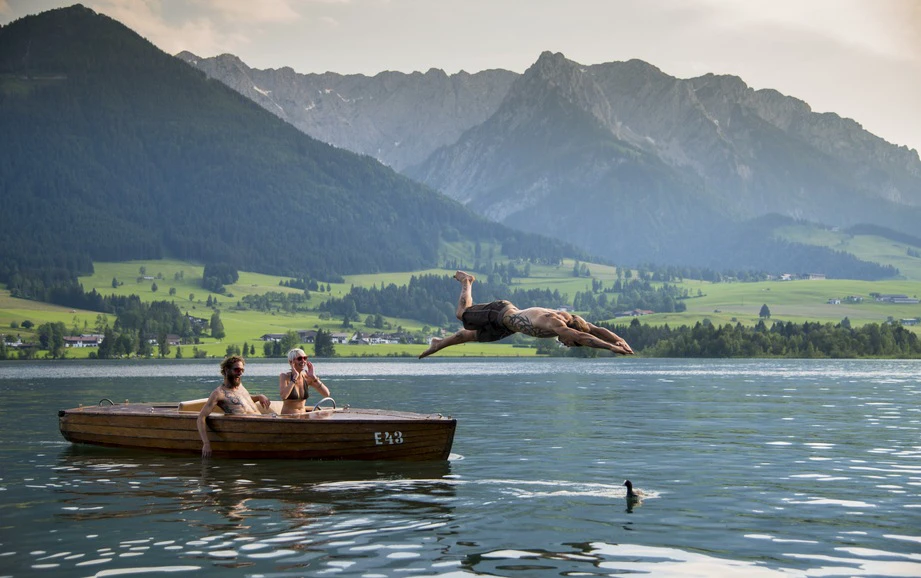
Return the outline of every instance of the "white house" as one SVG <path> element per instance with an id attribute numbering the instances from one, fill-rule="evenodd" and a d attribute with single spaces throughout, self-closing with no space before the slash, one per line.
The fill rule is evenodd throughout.
<path id="1" fill-rule="evenodd" d="M 67 336 L 63 337 L 65 347 L 73 348 L 94 347 L 98 347 L 104 338 L 104 335 L 88 334 L 84 334 L 79 336 Z"/>
<path id="2" fill-rule="evenodd" d="M 341 345 L 348 344 L 352 338 L 352 334 L 348 333 L 343 333 L 340 332 L 331 334 L 331 339 L 334 344 L 339 344 Z"/>

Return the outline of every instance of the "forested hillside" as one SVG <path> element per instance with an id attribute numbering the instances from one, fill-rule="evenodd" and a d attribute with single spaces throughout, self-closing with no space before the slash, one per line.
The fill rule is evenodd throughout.
<path id="1" fill-rule="evenodd" d="M 436 264 L 440 245 L 447 240 L 492 243 L 523 256 L 558 258 L 572 251 L 563 244 L 515 232 L 477 217 L 457 203 L 388 169 L 375 161 L 314 140 L 218 82 L 161 51 L 118 22 L 78 5 L 19 20 L 0 29 L 0 184 L 0 282 L 36 276 L 47 283 L 90 271 L 94 259 L 115 261 L 171 257 L 207 263 L 226 263 L 245 270 L 318 278 L 347 273 L 421 269 Z"/>

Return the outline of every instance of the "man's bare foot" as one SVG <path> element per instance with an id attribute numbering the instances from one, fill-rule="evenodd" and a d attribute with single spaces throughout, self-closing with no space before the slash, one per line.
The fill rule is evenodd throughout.
<path id="1" fill-rule="evenodd" d="M 461 283 L 467 282 L 471 283 L 475 281 L 475 277 L 463 271 L 458 270 L 453 277 Z"/>
<path id="2" fill-rule="evenodd" d="M 434 353 L 439 350 L 438 345 L 443 339 L 437 338 L 433 338 L 429 348 L 417 357 L 421 359 L 430 355 Z"/>

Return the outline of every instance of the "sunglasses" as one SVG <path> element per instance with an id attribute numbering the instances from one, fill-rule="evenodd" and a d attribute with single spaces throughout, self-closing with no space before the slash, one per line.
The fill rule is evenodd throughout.
<path id="1" fill-rule="evenodd" d="M 296 356 L 295 361 L 305 361 L 309 358 L 305 356 L 300 356 L 302 357 L 297 357 Z"/>

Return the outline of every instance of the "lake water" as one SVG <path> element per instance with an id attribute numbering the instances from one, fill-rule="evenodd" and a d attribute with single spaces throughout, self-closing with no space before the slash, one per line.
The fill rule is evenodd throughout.
<path id="1" fill-rule="evenodd" d="M 219 460 L 71 446 L 58 433 L 57 410 L 101 400 L 162 401 L 204 397 L 219 381 L 216 361 L 0 363 L 0 576 L 205 576 L 424 576 L 619 576 L 636 573 L 657 576 L 921 576 L 921 361 L 893 361 L 569 359 L 430 360 L 316 360 L 316 366 L 338 404 L 448 414 L 459 420 L 451 461 L 425 464 Z M 285 364 L 260 360 L 249 363 L 244 381 L 250 391 L 277 397 L 277 376 Z M 647 494 L 643 502 L 629 508 L 622 483 L 627 477 Z"/>

